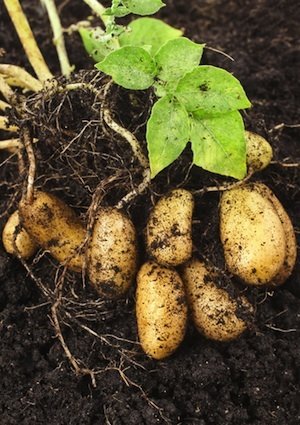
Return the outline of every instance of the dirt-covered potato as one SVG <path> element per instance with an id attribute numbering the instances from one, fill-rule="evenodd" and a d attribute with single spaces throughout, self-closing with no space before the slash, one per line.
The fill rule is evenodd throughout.
<path id="1" fill-rule="evenodd" d="M 131 220 L 122 212 L 114 208 L 101 208 L 97 215 L 90 244 L 88 250 L 88 276 L 92 284 L 100 294 L 110 298 L 118 297 L 125 293 L 129 288 L 135 278 L 137 265 L 137 244 L 135 228 Z"/>
<path id="2" fill-rule="evenodd" d="M 167 357 L 175 351 L 183 340 L 185 332 L 187 319 L 187 308 L 184 285 L 179 275 L 175 270 L 161 266 L 151 261 L 144 264 L 139 271 L 137 278 L 136 307 L 136 313 L 139 337 L 143 350 L 150 356 L 156 359 L 162 359 Z"/>
<path id="3" fill-rule="evenodd" d="M 249 170 L 254 171 L 258 171 L 263 169 L 267 167 L 272 160 L 273 152 L 272 148 L 268 141 L 261 136 L 255 133 L 248 131 L 245 132 L 246 140 L 246 145 L 247 165 Z"/>
<path id="4" fill-rule="evenodd" d="M 251 313 L 252 307 L 248 301 L 244 296 L 234 299 L 229 295 L 227 291 L 217 286 L 215 282 L 217 278 L 216 274 L 200 260 L 192 259 L 182 267 L 182 277 L 185 285 L 188 302 L 189 307 L 191 311 L 193 321 L 198 331 L 210 339 L 221 341 L 229 341 L 237 338 L 244 332 L 247 327 L 246 321 L 239 317 L 238 312 Z"/>
<path id="5" fill-rule="evenodd" d="M 278 199 L 270 189 L 265 185 L 261 183 L 255 183 L 255 189 L 271 202 L 278 215 L 283 227 L 285 233 L 286 243 L 286 253 L 284 262 L 281 268 L 277 274 L 272 280 L 271 284 L 280 285 L 284 283 L 288 278 L 291 274 L 295 265 L 297 253 L 297 244 L 294 229 L 291 221 L 287 213 Z"/>
<path id="6" fill-rule="evenodd" d="M 277 275 L 282 268 L 286 257 L 286 235 L 281 221 L 275 209 L 269 200 L 256 190 L 255 185 L 245 185 L 227 191 L 223 193 L 220 204 L 220 235 L 224 250 L 225 259 L 229 270 L 248 284 L 253 285 L 261 285 L 270 283 Z"/>
<path id="7" fill-rule="evenodd" d="M 28 259 L 34 255 L 38 248 L 37 244 L 35 242 L 25 229 L 21 226 L 20 221 L 19 214 L 18 210 L 11 215 L 5 225 L 3 230 L 2 237 L 3 245 L 5 249 L 9 254 L 18 255 L 24 259 Z"/>
<path id="8" fill-rule="evenodd" d="M 85 229 L 73 210 L 69 206 L 52 194 L 40 191 L 35 191 L 33 202 L 29 203 L 26 199 L 22 199 L 19 206 L 20 220 L 22 225 L 39 246 L 50 252 L 53 257 L 61 263 L 67 265 L 69 269 L 77 272 L 81 271 L 83 264 L 83 254 L 77 252 L 85 238 Z"/>
<path id="9" fill-rule="evenodd" d="M 175 189 L 158 201 L 150 215 L 146 230 L 146 243 L 149 254 L 160 264 L 168 266 L 176 266 L 182 264 L 190 258 L 192 253 L 192 216 L 194 204 L 193 197 L 189 191 L 182 189 Z"/>

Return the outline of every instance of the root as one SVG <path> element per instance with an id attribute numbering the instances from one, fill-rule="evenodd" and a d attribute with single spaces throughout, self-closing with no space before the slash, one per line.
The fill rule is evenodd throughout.
<path id="1" fill-rule="evenodd" d="M 197 190 L 193 190 L 190 192 L 194 195 L 200 195 L 204 194 L 208 192 L 220 192 L 228 190 L 233 189 L 242 185 L 248 181 L 250 180 L 254 173 L 250 171 L 247 176 L 243 179 L 233 183 L 225 183 L 222 185 L 210 186 Z"/>
<path id="2" fill-rule="evenodd" d="M 20 130 L 20 138 L 22 141 L 23 145 L 25 148 L 27 154 L 29 165 L 28 169 L 27 188 L 26 194 L 27 200 L 30 204 L 31 203 L 33 202 L 34 192 L 34 185 L 36 170 L 36 162 L 33 148 L 32 144 L 32 140 L 29 128 L 27 127 L 26 127 Z"/>
<path id="3" fill-rule="evenodd" d="M 300 162 L 285 162 L 285 160 L 281 160 L 283 161 L 271 161 L 271 164 L 278 165 L 285 168 L 296 168 L 300 167 Z M 289 160 L 289 159 L 290 158 L 286 159 Z"/>
<path id="4" fill-rule="evenodd" d="M 65 274 L 67 270 L 65 266 L 63 273 L 58 282 L 56 286 L 55 293 L 55 297 L 56 299 L 51 308 L 51 314 L 53 326 L 55 330 L 57 339 L 58 338 L 67 358 L 72 366 L 74 370 L 77 375 L 90 375 L 93 387 L 96 387 L 96 383 L 95 376 L 94 372 L 90 369 L 83 367 L 81 367 L 79 363 L 72 354 L 67 344 L 66 343 L 62 333 L 58 315 L 59 308 L 62 301 L 62 296 L 63 286 Z"/>
<path id="5" fill-rule="evenodd" d="M 151 182 L 151 177 L 149 168 L 143 171 L 143 179 L 141 183 L 134 189 L 124 196 L 115 206 L 118 209 L 123 209 L 127 204 L 138 196 L 142 194 L 149 186 Z"/>
<path id="6" fill-rule="evenodd" d="M 143 168 L 148 170 L 149 166 L 149 162 L 148 159 L 144 154 L 138 141 L 134 135 L 129 131 L 114 121 L 110 113 L 110 109 L 107 105 L 107 97 L 111 88 L 112 82 L 111 82 L 106 85 L 104 92 L 104 98 L 105 100 L 104 105 L 101 109 L 101 113 L 104 121 L 113 131 L 117 133 L 127 141 L 131 147 L 134 154 Z"/>

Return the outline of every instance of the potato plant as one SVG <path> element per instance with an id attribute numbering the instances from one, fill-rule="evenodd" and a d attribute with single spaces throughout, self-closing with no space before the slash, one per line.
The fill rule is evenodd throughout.
<path id="1" fill-rule="evenodd" d="M 37 78 L 18 67 L 8 64 L 0 65 L 1 108 L 5 111 L 10 107 L 15 123 L 4 117 L 0 128 L 11 133 L 17 132 L 19 137 L 2 142 L 2 147 L 18 156 L 18 165 L 22 178 L 15 206 L 18 210 L 9 219 L 3 231 L 3 244 L 8 253 L 18 256 L 36 281 L 51 304 L 52 321 L 65 353 L 77 373 L 94 373 L 80 365 L 68 348 L 61 329 L 61 316 L 72 321 L 95 337 L 102 338 L 68 310 L 66 292 L 76 307 L 80 305 L 72 285 L 70 291 L 64 281 L 81 281 L 83 289 L 87 278 L 95 297 L 105 300 L 115 300 L 126 295 L 132 298 L 132 289 L 136 280 L 136 313 L 138 334 L 142 348 L 150 357 L 159 360 L 172 355 L 184 339 L 189 312 L 197 330 L 207 338 L 219 341 L 229 341 L 239 337 L 251 324 L 254 306 L 236 289 L 240 284 L 273 287 L 284 283 L 293 271 L 296 258 L 296 245 L 293 225 L 280 202 L 268 187 L 259 183 L 247 183 L 253 173 L 262 171 L 271 163 L 273 153 L 270 144 L 260 136 L 245 130 L 240 111 L 251 105 L 239 81 L 224 69 L 200 64 L 205 45 L 196 43 L 183 36 L 183 32 L 149 16 L 165 5 L 159 0 L 114 0 L 110 8 L 104 9 L 100 3 L 87 1 L 101 17 L 105 28 L 79 28 L 85 48 L 96 62 L 97 74 L 88 80 L 73 73 L 65 47 L 58 15 L 53 1 L 43 0 L 57 41 L 56 46 L 64 80 L 52 76 L 40 52 L 18 0 L 4 0 L 15 26 Z M 92 105 L 83 106 L 94 111 L 100 109 L 100 131 L 110 131 L 124 142 L 121 161 L 113 152 L 116 145 L 114 137 L 109 138 L 110 153 L 102 163 L 97 162 L 98 146 L 85 144 L 81 152 L 76 145 L 84 128 L 75 135 L 63 125 L 48 129 L 48 116 L 40 118 L 40 108 L 79 91 L 93 95 Z M 210 191 L 223 192 L 220 203 L 220 241 L 224 249 L 226 268 L 217 271 L 202 260 L 201 248 L 193 231 L 194 223 L 203 218 L 196 216 L 194 207 L 198 196 Z M 156 197 L 160 179 L 179 158 L 186 149 L 192 157 L 189 167 L 209 171 L 215 179 L 217 174 L 239 180 L 209 187 L 190 188 L 184 177 L 178 182 L 168 182 L 171 190 Z M 59 187 L 61 197 L 46 188 L 50 175 L 44 176 L 45 187 L 39 185 L 39 158 L 45 158 L 56 171 L 50 157 L 57 151 L 65 166 L 72 164 L 72 177 L 81 183 L 81 190 L 90 193 L 84 200 L 75 198 L 75 208 L 70 206 L 65 192 L 73 187 L 67 174 L 67 184 Z M 141 106 L 135 92 L 148 94 L 149 113 L 144 121 L 145 144 L 117 120 L 109 102 L 112 91 L 120 89 L 123 96 L 132 100 L 131 107 Z M 55 281 L 53 287 L 47 287 L 36 277 L 28 260 L 39 249 L 54 259 Z M 137 228 L 131 206 L 145 196 L 153 205 L 143 228 Z M 117 24 L 115 20 L 131 14 L 142 15 L 127 26 Z M 17 96 L 11 85 L 12 80 L 20 88 L 35 93 L 33 97 Z M 234 297 L 222 282 L 223 274 L 231 274 Z M 59 132 L 54 148 L 45 136 L 54 132 Z M 72 139 L 59 145 L 62 135 L 72 133 Z M 97 301 L 88 304 L 90 314 Z M 106 167 L 107 157 L 112 157 L 114 161 Z M 109 173 L 102 179 L 97 178 L 103 171 Z M 116 164 L 125 163 L 121 173 Z M 85 160 L 88 165 L 81 170 L 81 163 Z M 59 112 L 64 100 L 56 108 Z"/>

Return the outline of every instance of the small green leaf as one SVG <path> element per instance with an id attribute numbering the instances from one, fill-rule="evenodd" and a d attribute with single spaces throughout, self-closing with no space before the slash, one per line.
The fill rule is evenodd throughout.
<path id="1" fill-rule="evenodd" d="M 151 15 L 155 13 L 165 5 L 161 0 L 122 0 L 123 5 L 128 8 L 131 12 L 135 14 L 144 16 L 147 15 Z"/>
<path id="2" fill-rule="evenodd" d="M 111 53 L 101 62 L 95 65 L 98 69 L 109 75 L 113 78 L 114 82 L 127 89 L 140 90 L 149 88 L 153 83 L 156 72 L 156 67 L 155 63 L 147 51 L 140 47 L 125 46 Z"/>
<path id="3" fill-rule="evenodd" d="M 113 16 L 119 18 L 124 17 L 130 14 L 131 12 L 129 9 L 124 6 L 117 6 L 119 7 L 114 7 L 108 8 L 106 9 L 104 14 L 109 16 Z"/>
<path id="4" fill-rule="evenodd" d="M 127 31 L 120 35 L 119 40 L 121 46 L 125 46 L 128 45 L 142 47 L 145 45 L 152 45 L 151 54 L 154 56 L 161 46 L 165 44 L 169 40 L 182 36 L 182 31 L 174 28 L 157 19 L 153 18 L 139 18 L 130 23 Z"/>
<path id="5" fill-rule="evenodd" d="M 83 42 L 85 49 L 92 58 L 96 62 L 102 61 L 107 55 L 118 48 L 119 46 L 117 38 L 110 36 L 106 35 L 100 27 L 96 27 L 88 30 L 84 28 L 78 29 Z"/>
<path id="6" fill-rule="evenodd" d="M 204 116 L 207 115 L 225 113 L 236 110 L 250 107 L 251 105 L 239 81 L 232 75 L 223 69 L 206 65 L 197 67 L 191 72 L 185 75 L 179 82 L 176 91 L 176 96 L 185 106 L 189 112 L 200 111 Z"/>
<path id="7" fill-rule="evenodd" d="M 188 115 L 184 107 L 175 99 L 170 96 L 165 96 L 156 102 L 152 109 L 151 115 L 147 125 L 147 140 L 151 173 L 151 178 L 155 177 L 158 173 L 177 159 L 185 147 L 189 139 L 190 129 Z"/>
<path id="8" fill-rule="evenodd" d="M 191 140 L 194 157 L 193 161 L 195 165 L 203 168 L 211 172 L 241 179 L 246 176 L 246 152 L 245 133 L 243 121 L 239 112 L 236 111 L 218 116 L 203 118 L 196 113 L 190 117 L 191 125 Z"/>
<path id="9" fill-rule="evenodd" d="M 167 82 L 165 89 L 170 92 L 176 88 L 178 80 L 182 78 L 186 73 L 192 71 L 195 67 L 199 65 L 202 56 L 204 45 L 202 44 L 197 44 L 184 37 L 174 39 L 170 40 L 161 47 L 154 58 L 156 62 L 158 70 L 158 77 L 160 81 Z"/>

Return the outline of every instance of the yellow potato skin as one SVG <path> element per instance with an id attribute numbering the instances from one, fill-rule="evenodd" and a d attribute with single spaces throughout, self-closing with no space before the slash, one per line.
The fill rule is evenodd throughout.
<path id="1" fill-rule="evenodd" d="M 2 235 L 2 239 L 5 250 L 10 254 L 17 255 L 24 259 L 28 259 L 34 255 L 38 248 L 37 244 L 27 232 L 20 224 L 19 212 L 17 209 L 9 218 L 7 222 L 4 227 Z"/>
<path id="2" fill-rule="evenodd" d="M 205 336 L 210 339 L 218 341 L 228 341 L 236 339 L 246 330 L 247 326 L 246 322 L 237 316 L 238 302 L 232 299 L 226 291 L 218 287 L 214 282 L 214 273 L 201 261 L 194 259 L 184 265 L 182 271 L 182 277 L 185 285 L 189 308 L 190 308 L 193 321 L 198 331 Z M 239 306 L 247 308 L 248 312 L 251 311 L 251 306 L 245 297 L 239 297 Z"/>
<path id="3" fill-rule="evenodd" d="M 146 230 L 146 243 L 149 254 L 160 264 L 167 266 L 177 266 L 188 260 L 192 254 L 192 217 L 194 205 L 193 195 L 188 191 L 183 189 L 175 189 L 166 196 L 159 200 L 152 211 L 149 218 Z"/>
<path id="4" fill-rule="evenodd" d="M 90 244 L 88 250 L 88 276 L 92 284 L 99 293 L 109 298 L 114 298 L 123 295 L 129 288 L 133 282 L 137 269 L 137 243 L 136 232 L 133 224 L 129 217 L 115 208 L 101 208 L 97 215 Z"/>
<path id="5" fill-rule="evenodd" d="M 184 338 L 187 320 L 187 308 L 184 285 L 179 275 L 175 270 L 161 266 L 151 261 L 144 264 L 138 273 L 137 280 L 136 303 L 136 312 L 138 332 L 141 345 L 146 354 L 155 359 L 160 360 L 170 356 L 178 347 Z"/>
<path id="6" fill-rule="evenodd" d="M 223 193 L 220 203 L 220 235 L 223 246 L 225 259 L 228 268 L 231 272 L 239 277 L 246 283 L 250 285 L 261 285 L 268 284 L 278 273 L 281 269 L 284 263 L 286 255 L 286 236 L 280 219 L 272 204 L 257 191 L 253 185 L 245 185 L 227 191 Z"/>
<path id="7" fill-rule="evenodd" d="M 284 262 L 281 268 L 276 276 L 272 279 L 271 284 L 276 285 L 281 285 L 288 279 L 292 272 L 296 262 L 297 252 L 297 245 L 296 238 L 294 230 L 293 225 L 287 213 L 282 205 L 278 199 L 272 191 L 265 185 L 261 183 L 255 183 L 255 189 L 271 202 L 277 213 L 282 224 L 285 233 L 286 243 L 286 253 Z"/>
<path id="8" fill-rule="evenodd" d="M 40 191 L 35 191 L 32 203 L 29 203 L 26 199 L 22 199 L 19 206 L 20 217 L 22 225 L 39 246 L 49 251 L 54 258 L 61 263 L 66 265 L 70 270 L 78 272 L 82 271 L 84 256 L 76 252 L 79 246 L 81 246 L 85 238 L 85 229 L 73 210 L 66 204 L 54 195 Z"/>
<path id="9" fill-rule="evenodd" d="M 268 141 L 261 136 L 255 133 L 248 131 L 245 132 L 246 144 L 246 157 L 248 168 L 252 171 L 258 171 L 262 170 L 267 167 L 270 163 L 272 159 L 273 155 L 273 151 L 271 146 Z"/>

